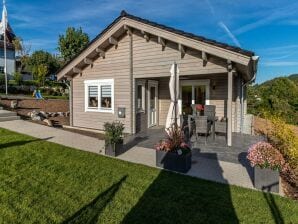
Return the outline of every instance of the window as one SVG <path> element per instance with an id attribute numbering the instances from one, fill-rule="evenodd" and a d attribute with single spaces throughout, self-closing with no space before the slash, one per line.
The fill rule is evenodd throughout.
<path id="1" fill-rule="evenodd" d="M 104 112 L 108 112 L 113 113 L 114 111 L 114 80 L 112 79 L 106 79 L 104 80 L 87 80 L 84 82 L 85 86 L 85 111 Z"/>
<path id="2" fill-rule="evenodd" d="M 4 66 L 0 66 L 0 74 L 3 74 L 4 72 Z"/>
<path id="3" fill-rule="evenodd" d="M 101 108 L 107 108 L 107 109 L 111 108 L 111 102 L 112 96 L 111 89 L 111 85 L 103 85 L 105 86 L 101 86 Z"/>
<path id="4" fill-rule="evenodd" d="M 145 110 L 145 80 L 140 80 L 138 81 L 137 82 L 137 108 L 138 112 L 144 112 Z"/>
<path id="5" fill-rule="evenodd" d="M 88 86 L 88 107 L 91 108 L 97 108 L 98 106 L 98 86 Z"/>

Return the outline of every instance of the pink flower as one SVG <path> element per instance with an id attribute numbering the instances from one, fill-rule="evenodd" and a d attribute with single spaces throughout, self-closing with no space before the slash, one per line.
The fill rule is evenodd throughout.
<path id="1" fill-rule="evenodd" d="M 267 142 L 262 141 L 252 145 L 248 150 L 248 153 L 247 158 L 250 162 L 253 167 L 258 166 L 262 168 L 270 168 L 274 170 L 281 170 L 285 169 L 285 161 L 281 153 L 269 143 Z"/>

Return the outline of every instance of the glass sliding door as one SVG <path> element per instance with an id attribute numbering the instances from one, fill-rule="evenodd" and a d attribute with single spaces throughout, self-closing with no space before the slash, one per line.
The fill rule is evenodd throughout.
<path id="1" fill-rule="evenodd" d="M 184 115 L 192 114 L 192 110 L 191 105 L 194 104 L 200 104 L 204 105 L 209 104 L 209 80 L 184 80 L 186 81 L 181 81 L 180 86 L 180 113 Z"/>

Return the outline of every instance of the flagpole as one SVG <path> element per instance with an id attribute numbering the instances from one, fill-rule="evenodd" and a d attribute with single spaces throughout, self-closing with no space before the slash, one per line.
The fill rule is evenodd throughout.
<path id="1" fill-rule="evenodd" d="M 4 66 L 5 82 L 5 90 L 7 96 L 8 94 L 8 84 L 7 69 L 7 54 L 6 50 L 7 52 L 6 45 L 6 21 L 1 21 L 3 25 L 4 39 Z M 3 0 L 3 7 L 5 7 L 5 0 Z M 3 17 L 2 20 L 4 19 Z"/>

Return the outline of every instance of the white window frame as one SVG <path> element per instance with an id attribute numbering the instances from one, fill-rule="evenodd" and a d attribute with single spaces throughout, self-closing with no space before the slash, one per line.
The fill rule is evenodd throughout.
<path id="1" fill-rule="evenodd" d="M 145 98 L 146 92 L 146 80 L 137 80 L 136 85 L 137 83 L 137 87 L 136 90 L 137 88 L 136 95 L 136 100 L 138 100 L 138 86 L 141 86 L 142 88 L 142 103 L 141 108 L 137 108 L 137 112 L 139 113 L 141 112 L 145 113 L 145 106 L 146 96 Z M 138 106 L 138 103 L 135 104 Z"/>
<path id="2" fill-rule="evenodd" d="M 85 112 L 97 112 L 110 113 L 114 113 L 114 79 L 101 79 L 99 80 L 85 80 L 84 82 L 85 90 Z M 102 108 L 101 105 L 101 86 L 105 86 L 106 85 L 111 85 L 111 108 Z M 92 108 L 88 106 L 89 99 L 88 92 L 89 86 L 97 86 L 98 88 L 98 107 L 96 108 Z"/>

